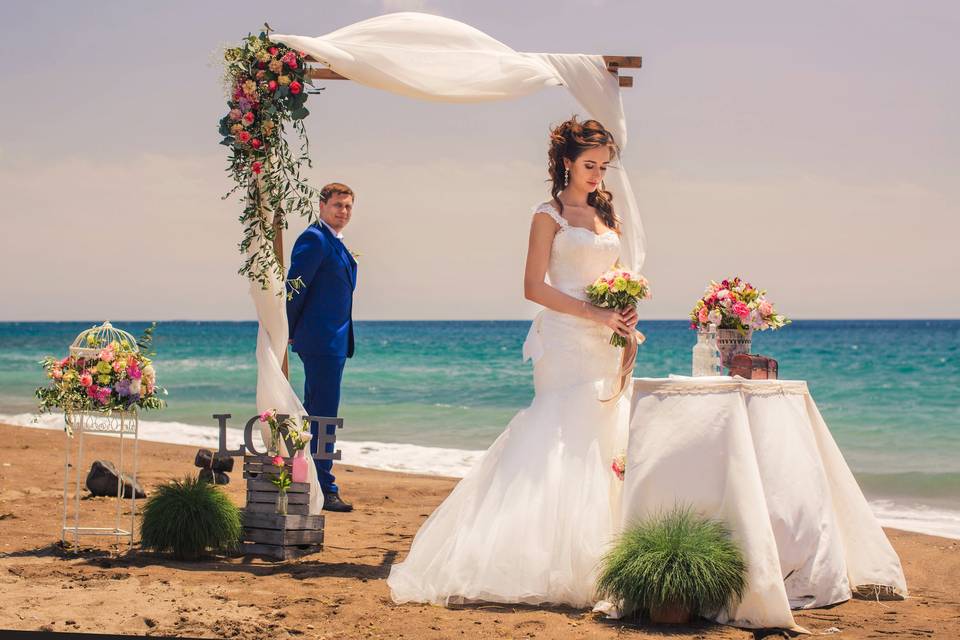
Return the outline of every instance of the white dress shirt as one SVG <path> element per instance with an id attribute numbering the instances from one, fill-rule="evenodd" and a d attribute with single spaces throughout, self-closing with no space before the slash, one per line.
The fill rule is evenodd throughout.
<path id="1" fill-rule="evenodd" d="M 321 225 L 325 226 L 334 234 L 337 239 L 343 240 L 343 236 L 342 232 L 336 231 L 326 223 L 323 219 L 318 217 L 318 220 Z"/>

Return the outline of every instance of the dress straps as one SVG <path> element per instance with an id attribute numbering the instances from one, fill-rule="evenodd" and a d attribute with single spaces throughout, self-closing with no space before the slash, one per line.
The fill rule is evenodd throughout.
<path id="1" fill-rule="evenodd" d="M 560 215 L 555 206 L 551 201 L 547 201 L 540 204 L 535 207 L 533 213 L 545 213 L 551 217 L 561 228 L 563 230 L 569 227 L 569 223 Z"/>

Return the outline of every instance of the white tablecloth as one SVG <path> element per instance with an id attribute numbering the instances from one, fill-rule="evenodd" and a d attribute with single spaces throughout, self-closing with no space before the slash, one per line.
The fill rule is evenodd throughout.
<path id="1" fill-rule="evenodd" d="M 667 379 L 635 378 L 623 501 L 625 526 L 685 503 L 703 515 L 725 521 L 743 552 L 748 566 L 748 590 L 736 610 L 717 617 L 719 622 L 754 628 L 795 626 L 791 609 L 822 606 L 850 599 L 852 586 L 885 584 L 904 597 L 908 593 L 900 561 L 874 516 L 820 414 L 803 381 L 755 381 L 726 377 L 693 378 L 674 376 Z"/>

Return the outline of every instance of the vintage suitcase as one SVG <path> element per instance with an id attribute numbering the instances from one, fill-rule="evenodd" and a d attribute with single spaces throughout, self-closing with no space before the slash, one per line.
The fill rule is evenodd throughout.
<path id="1" fill-rule="evenodd" d="M 766 356 L 754 354 L 739 354 L 732 357 L 729 373 L 732 376 L 740 376 L 747 379 L 778 379 L 778 362 L 772 358 Z"/>

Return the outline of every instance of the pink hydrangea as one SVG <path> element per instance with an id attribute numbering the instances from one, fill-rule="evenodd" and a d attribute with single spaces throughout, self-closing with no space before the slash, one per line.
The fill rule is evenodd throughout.
<path id="1" fill-rule="evenodd" d="M 142 372 L 140 368 L 138 363 L 134 360 L 127 368 L 127 374 L 129 378 L 139 380 L 142 376 Z"/>

